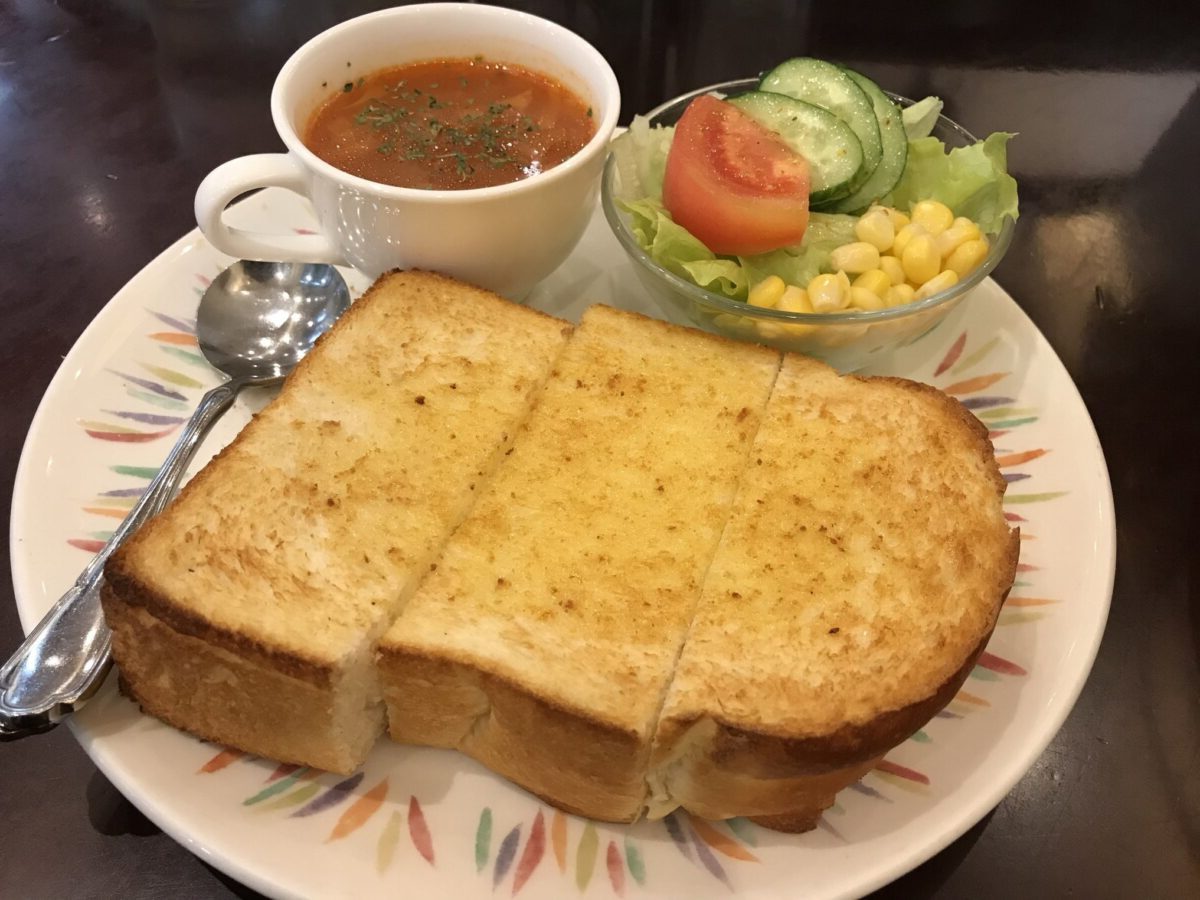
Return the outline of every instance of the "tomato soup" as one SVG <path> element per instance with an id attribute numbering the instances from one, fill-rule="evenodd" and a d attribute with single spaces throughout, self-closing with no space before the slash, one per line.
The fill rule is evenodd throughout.
<path id="1" fill-rule="evenodd" d="M 381 70 L 346 84 L 311 116 L 302 141 L 314 154 L 343 171 L 376 182 L 403 187 L 444 190 L 481 188 L 513 182 L 542 173 L 577 153 L 595 134 L 594 112 L 584 101 L 552 77 L 515 65 L 476 58 L 428 60 Z"/>

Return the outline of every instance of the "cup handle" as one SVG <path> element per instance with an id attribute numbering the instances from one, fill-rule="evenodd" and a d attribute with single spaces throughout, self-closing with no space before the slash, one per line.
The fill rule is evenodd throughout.
<path id="1" fill-rule="evenodd" d="M 224 212 L 229 203 L 245 192 L 264 187 L 277 186 L 305 196 L 309 195 L 307 173 L 290 154 L 273 153 L 251 155 L 234 159 L 219 166 L 205 177 L 197 190 L 194 207 L 196 219 L 201 231 L 212 245 L 222 252 L 236 258 L 267 261 L 345 264 L 344 257 L 327 238 L 319 234 L 293 234 L 253 232 L 229 226 L 224 220 Z"/>

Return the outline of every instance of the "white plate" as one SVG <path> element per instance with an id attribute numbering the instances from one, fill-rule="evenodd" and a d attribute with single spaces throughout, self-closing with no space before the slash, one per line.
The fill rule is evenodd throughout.
<path id="1" fill-rule="evenodd" d="M 266 895 L 344 896 L 565 897 L 836 897 L 860 895 L 906 872 L 951 842 L 995 806 L 1036 759 L 1061 725 L 1086 679 L 1102 634 L 1113 584 L 1115 539 L 1111 492 L 1101 449 L 1082 400 L 1053 350 L 1012 300 L 990 280 L 936 330 L 886 363 L 888 372 L 930 382 L 962 398 L 989 424 L 1009 486 L 1005 509 L 1024 531 L 1019 577 L 984 658 L 951 706 L 854 788 L 845 790 L 818 830 L 802 836 L 779 835 L 741 820 L 712 824 L 681 817 L 624 828 L 565 816 L 453 752 L 406 748 L 382 740 L 361 771 L 347 779 L 227 753 L 145 717 L 117 693 L 112 679 L 71 724 L 83 747 L 112 782 L 154 822 L 205 860 Z M 162 253 L 115 296 L 77 341 L 42 400 L 24 447 L 12 505 L 12 561 L 17 603 L 26 630 L 70 584 L 158 466 L 201 393 L 216 381 L 190 335 L 197 297 L 207 281 L 229 262 L 193 232 Z M 594 302 L 654 312 L 599 212 L 575 253 L 529 300 L 536 306 L 572 319 Z M 273 188 L 235 207 L 236 225 L 267 230 L 312 226 L 312 214 L 302 200 Z M 216 428 L 194 468 L 233 437 L 262 397 L 246 397 Z M 366 286 L 360 275 L 347 272 L 355 296 Z"/>

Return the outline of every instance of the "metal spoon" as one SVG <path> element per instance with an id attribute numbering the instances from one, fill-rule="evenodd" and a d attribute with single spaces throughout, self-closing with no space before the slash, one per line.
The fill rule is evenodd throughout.
<path id="1" fill-rule="evenodd" d="M 349 290 L 337 270 L 327 265 L 238 261 L 221 273 L 205 291 L 196 314 L 199 347 L 210 363 L 231 379 L 206 392 L 156 477 L 106 544 L 0 670 L 0 739 L 9 740 L 46 731 L 86 701 L 101 683 L 110 663 L 111 634 L 104 621 L 98 597 L 106 559 L 143 523 L 161 511 L 171 499 L 194 452 L 216 419 L 231 406 L 242 387 L 279 383 L 350 304 Z"/>

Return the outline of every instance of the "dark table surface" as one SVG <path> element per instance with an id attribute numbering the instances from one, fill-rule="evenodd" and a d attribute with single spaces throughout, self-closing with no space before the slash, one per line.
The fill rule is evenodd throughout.
<path id="1" fill-rule="evenodd" d="M 1022 191 L 1022 217 L 1013 247 L 995 275 L 1042 330 L 1075 379 L 1094 420 L 1109 463 L 1118 518 L 1118 568 L 1109 625 L 1089 681 L 1073 713 L 1046 752 L 995 811 L 939 855 L 881 892 L 885 896 L 1200 897 L 1200 557 L 1197 552 L 1200 421 L 1195 400 L 1200 340 L 1200 17 L 1189 4 L 1139 3 L 1083 10 L 1047 3 L 965 2 L 938 16 L 920 4 L 825 4 L 534 0 L 516 5 L 576 29 L 608 56 L 622 84 L 624 120 L 683 90 L 752 72 L 764 62 L 806 53 L 845 61 L 907 96 L 941 95 L 950 114 L 974 132 L 1017 131 L 1009 159 Z M 268 117 L 268 96 L 275 71 L 301 42 L 330 24 L 384 4 L 311 0 L 10 0 L 0 5 L 0 289 L 4 325 L 0 329 L 0 493 L 8 503 L 23 438 L 40 398 L 65 352 L 108 299 L 169 243 L 193 227 L 192 197 L 202 176 L 226 158 L 282 148 Z M 64 727 L 46 735 L 0 747 L 0 896 L 251 896 L 251 892 L 189 854 L 136 811 L 94 767 Z M 8 583 L 0 588 L 0 653 L 6 657 L 22 636 Z"/>

